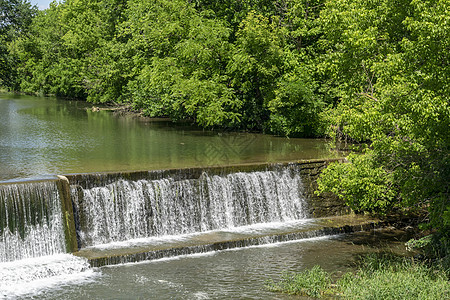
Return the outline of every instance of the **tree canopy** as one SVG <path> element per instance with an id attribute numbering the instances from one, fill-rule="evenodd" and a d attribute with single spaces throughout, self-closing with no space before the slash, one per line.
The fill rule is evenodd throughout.
<path id="1" fill-rule="evenodd" d="M 366 144 L 362 155 L 350 155 L 348 164 L 335 164 L 326 170 L 320 181 L 320 191 L 332 191 L 343 198 L 356 209 L 386 213 L 395 209 L 429 209 L 431 224 L 447 233 L 450 225 L 449 181 L 450 177 L 449 163 L 450 127 L 449 85 L 448 77 L 450 73 L 450 1 L 398 1 L 394 7 L 390 1 L 379 0 L 370 2 L 364 1 L 352 1 L 352 7 L 339 11 L 334 8 L 335 2 L 322 10 L 339 27 L 343 23 L 351 24 L 333 34 L 334 45 L 338 45 L 326 64 L 337 64 L 336 69 L 354 70 L 348 79 L 355 86 L 347 85 L 348 90 L 337 106 L 327 113 L 331 125 L 329 134 L 342 136 Z M 368 18 L 353 19 L 351 11 L 357 11 Z M 345 61 L 349 52 L 362 53 L 349 61 Z"/>
<path id="2" fill-rule="evenodd" d="M 48 9 L 39 12 L 24 0 L 0 0 L 0 85 L 27 93 L 48 94 L 85 100 L 95 103 L 126 103 L 150 116 L 167 116 L 174 120 L 189 119 L 205 128 L 229 128 L 237 130 L 255 130 L 279 135 L 313 137 L 329 136 L 361 145 L 362 152 L 348 156 L 349 163 L 331 165 L 322 175 L 318 190 L 335 192 L 355 209 L 385 213 L 394 210 L 428 209 L 432 226 L 447 230 L 450 225 L 449 180 L 449 106 L 450 0 L 229 0 L 225 1 L 147 0 L 68 0 L 52 3 Z"/>

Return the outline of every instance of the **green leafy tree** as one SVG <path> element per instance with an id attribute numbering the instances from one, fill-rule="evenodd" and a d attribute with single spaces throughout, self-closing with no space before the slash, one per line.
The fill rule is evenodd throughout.
<path id="1" fill-rule="evenodd" d="M 243 121 L 250 129 L 262 129 L 269 118 L 268 104 L 274 97 L 278 77 L 283 73 L 283 36 L 277 35 L 277 26 L 266 17 L 250 12 L 245 20 L 243 20 L 236 35 L 237 39 L 232 57 L 227 67 L 229 75 L 232 79 L 231 83 L 235 92 L 243 103 Z"/>
<path id="2" fill-rule="evenodd" d="M 27 93 L 52 94 L 63 96 L 79 97 L 82 93 L 80 81 L 74 70 L 78 66 L 74 57 L 70 55 L 68 47 L 65 47 L 63 38 L 66 33 L 60 21 L 60 17 L 64 8 L 63 4 L 50 3 L 50 8 L 44 11 L 40 11 L 34 19 L 30 29 L 30 35 L 19 39 L 13 44 L 13 50 L 20 60 L 19 70 L 20 76 L 20 86 L 21 90 Z"/>
<path id="3" fill-rule="evenodd" d="M 19 0 L 0 0 L 0 86 L 4 86 L 13 89 L 17 89 L 17 85 L 16 81 L 17 77 L 16 69 L 17 65 L 17 57 L 10 52 L 9 45 L 20 36 L 24 36 L 28 34 L 28 29 L 32 21 L 33 16 L 37 13 L 37 8 L 31 5 L 29 1 Z"/>
<path id="4" fill-rule="evenodd" d="M 318 113 L 323 107 L 322 96 L 316 97 L 315 92 L 318 86 L 311 74 L 315 72 L 306 46 L 311 47 L 316 36 L 312 22 L 318 15 L 319 1 L 229 1 L 225 3 L 203 1 L 167 0 L 148 1 L 120 0 L 67 0 L 60 3 L 52 3 L 50 8 L 38 14 L 31 25 L 31 34 L 15 41 L 12 48 L 20 63 L 17 67 L 21 91 L 85 99 L 92 102 L 129 102 L 149 116 L 167 116 L 173 119 L 190 119 L 204 127 L 228 127 L 238 129 L 263 130 L 283 135 L 317 135 Z"/>
<path id="5" fill-rule="evenodd" d="M 376 5 L 360 2 L 358 9 L 368 12 L 368 16 L 377 11 L 378 20 L 387 20 L 395 16 L 396 23 L 387 31 L 374 23 L 364 30 L 358 19 L 353 19 L 354 23 L 346 22 L 341 36 L 335 38 L 341 45 L 352 42 L 352 53 L 371 54 L 351 76 L 360 76 L 351 81 L 353 87 L 341 90 L 344 95 L 338 107 L 329 114 L 332 134 L 338 133 L 357 141 L 367 143 L 362 155 L 350 155 L 348 164 L 332 165 L 324 172 L 319 183 L 319 191 L 334 191 L 356 209 L 387 213 L 394 208 L 405 210 L 428 209 L 431 225 L 447 234 L 450 223 L 449 214 L 450 206 L 448 184 L 450 178 L 449 163 L 450 134 L 448 129 L 450 117 L 448 73 L 450 74 L 449 56 L 450 36 L 450 1 L 445 0 L 429 1 L 406 1 L 398 4 L 403 10 L 401 14 L 392 14 L 388 9 L 384 15 L 378 8 L 388 5 L 382 1 Z M 334 8 L 328 12 L 327 18 L 340 21 L 348 12 L 347 6 L 343 6 L 342 10 Z M 373 46 L 387 41 L 391 41 L 390 45 L 383 46 L 380 51 L 373 51 Z M 335 49 L 340 57 L 347 55 L 346 51 Z M 343 63 L 340 59 L 338 65 Z"/>
<path id="6" fill-rule="evenodd" d="M 277 85 L 275 89 L 275 97 L 269 101 L 270 119 L 268 126 L 272 133 L 290 136 L 323 136 L 321 113 L 328 104 L 326 99 L 321 91 L 323 79 L 318 71 L 320 48 L 317 43 L 322 34 L 317 23 L 324 1 L 320 0 L 308 1 L 291 0 L 289 1 L 278 1 L 276 14 L 274 18 L 282 29 L 278 30 L 278 34 L 283 36 L 284 40 L 283 55 L 283 72 L 277 81 Z"/>
<path id="7" fill-rule="evenodd" d="M 134 54 L 133 59 L 135 66 L 135 79 L 131 80 L 128 86 L 136 106 L 143 109 L 145 113 L 151 116 L 168 116 L 175 120 L 185 118 L 192 119 L 201 125 L 206 127 L 215 125 L 230 126 L 240 118 L 240 103 L 229 86 L 229 79 L 224 71 L 231 46 L 228 41 L 229 30 L 222 22 L 209 18 L 206 12 L 200 13 L 191 5 L 187 5 L 185 1 L 139 1 L 135 3 L 130 3 L 128 11 L 128 22 L 123 24 L 123 31 L 131 36 L 129 44 Z"/>
<path id="8" fill-rule="evenodd" d="M 213 12 L 213 16 L 226 22 L 232 30 L 230 37 L 231 42 L 235 40 L 235 34 L 237 31 L 240 24 L 247 16 L 252 11 L 267 17 L 274 15 L 277 10 L 277 7 L 284 1 L 262 0 L 226 0 L 222 1 L 206 0 L 194 0 L 196 1 L 191 1 L 199 11 L 209 11 Z"/>
<path id="9" fill-rule="evenodd" d="M 124 8 L 124 0 L 68 0 L 61 3 L 52 2 L 48 10 L 42 11 L 34 18 L 30 31 L 30 35 L 20 39 L 14 45 L 14 51 L 20 59 L 19 73 L 21 77 L 21 90 L 29 93 L 52 94 L 59 96 L 86 99 L 95 102 L 117 101 L 125 84 L 122 79 L 119 67 L 123 65 L 122 61 L 116 57 L 120 56 L 120 43 L 116 46 L 115 36 L 117 23 L 122 21 L 121 14 Z"/>

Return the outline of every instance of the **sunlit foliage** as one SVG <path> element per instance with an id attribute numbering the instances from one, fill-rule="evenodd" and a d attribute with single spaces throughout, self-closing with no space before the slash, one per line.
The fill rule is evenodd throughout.
<path id="1" fill-rule="evenodd" d="M 338 105 L 326 114 L 329 119 L 331 134 L 359 142 L 365 142 L 366 147 L 363 155 L 353 155 L 349 157 L 349 164 L 331 166 L 323 175 L 319 190 L 336 192 L 356 209 L 373 210 L 384 213 L 390 212 L 392 208 L 417 209 L 429 209 L 431 224 L 447 232 L 450 225 L 449 179 L 450 111 L 449 103 L 450 45 L 450 1 L 399 1 L 394 9 L 380 9 L 380 7 L 392 8 L 391 1 L 351 1 L 351 8 L 346 6 L 341 9 L 335 7 L 336 1 L 321 12 L 339 26 L 346 22 L 344 29 L 334 33 L 333 40 L 340 46 L 333 50 L 327 63 L 329 68 L 343 69 L 352 72 L 347 78 L 348 82 L 340 92 L 344 93 Z M 363 12 L 365 16 L 373 16 L 371 21 L 352 18 L 351 10 Z M 353 60 L 345 58 L 351 53 L 358 54 Z M 389 25 L 375 20 L 390 20 Z"/>

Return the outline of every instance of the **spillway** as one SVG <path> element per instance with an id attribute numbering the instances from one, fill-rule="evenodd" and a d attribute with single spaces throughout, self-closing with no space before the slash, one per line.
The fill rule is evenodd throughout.
<path id="1" fill-rule="evenodd" d="M 13 184 L 0 185 L 0 262 L 6 262 L 61 253 L 65 253 L 66 249 L 60 195 L 55 181 L 39 181 Z"/>
<path id="2" fill-rule="evenodd" d="M 16 291 L 18 286 L 37 287 L 31 289 L 41 291 L 51 282 L 57 284 L 69 278 L 85 280 L 99 275 L 96 267 L 191 254 L 288 241 L 372 229 L 383 225 L 380 221 L 361 216 L 317 218 L 311 218 L 317 213 L 328 212 L 335 216 L 333 205 L 328 200 L 311 202 L 311 180 L 307 176 L 316 176 L 327 161 L 306 162 L 270 164 L 132 172 L 89 174 L 70 174 L 49 179 L 0 183 L 0 297 L 22 297 Z"/>
<path id="3" fill-rule="evenodd" d="M 291 166 L 277 170 L 250 172 L 240 172 L 224 175 L 214 175 L 204 172 L 197 178 L 180 178 L 172 177 L 157 179 L 145 179 L 133 180 L 119 179 L 113 182 L 102 184 L 102 177 L 95 178 L 98 186 L 89 188 L 72 187 L 72 198 L 76 204 L 79 221 L 79 237 L 82 247 L 146 237 L 183 234 L 243 226 L 260 223 L 281 222 L 301 219 L 306 217 L 305 207 L 306 205 L 300 176 L 296 167 Z"/>

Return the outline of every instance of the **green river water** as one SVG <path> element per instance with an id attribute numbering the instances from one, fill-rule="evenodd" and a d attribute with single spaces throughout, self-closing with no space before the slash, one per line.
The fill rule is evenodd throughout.
<path id="1" fill-rule="evenodd" d="M 93 112 L 90 104 L 74 101 L 60 100 L 49 98 L 0 94 L 0 180 L 36 177 L 53 174 L 59 174 L 160 169 L 247 163 L 289 161 L 304 159 L 334 157 L 340 155 L 335 151 L 331 150 L 328 141 L 315 139 L 297 139 L 250 133 L 234 133 L 203 130 L 194 126 L 178 125 L 166 120 L 139 119 L 131 116 L 117 116 L 108 111 Z"/>

